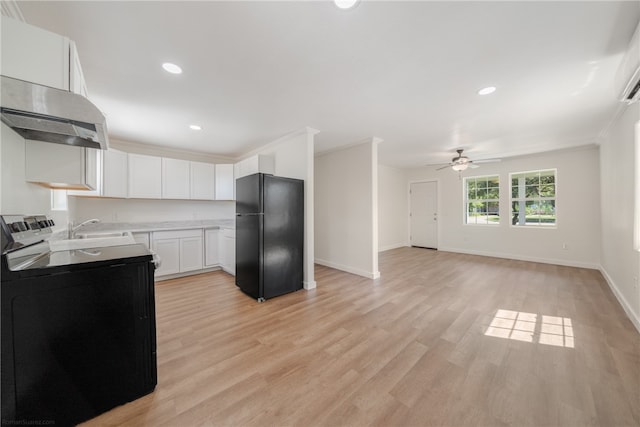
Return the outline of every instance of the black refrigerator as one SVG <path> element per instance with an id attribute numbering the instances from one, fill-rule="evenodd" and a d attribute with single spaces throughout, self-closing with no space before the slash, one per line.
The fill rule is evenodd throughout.
<path id="1" fill-rule="evenodd" d="M 279 177 L 258 173 L 236 179 L 236 284 L 243 292 L 260 301 L 298 290 L 303 287 L 304 198 L 304 180 Z"/>

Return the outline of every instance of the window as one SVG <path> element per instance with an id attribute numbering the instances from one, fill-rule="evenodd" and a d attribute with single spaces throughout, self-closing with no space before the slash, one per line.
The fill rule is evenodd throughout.
<path id="1" fill-rule="evenodd" d="M 556 223 L 556 169 L 524 172 L 510 174 L 511 188 L 511 204 L 512 208 L 511 223 L 514 226 L 531 226 L 554 227 Z"/>
<path id="2" fill-rule="evenodd" d="M 465 208 L 466 212 L 465 219 L 465 224 L 473 224 L 496 225 L 500 224 L 499 207 L 499 176 L 493 175 L 494 176 L 472 177 L 468 177 L 464 179 L 465 197 Z"/>
<path id="3" fill-rule="evenodd" d="M 53 189 L 51 191 L 51 210 L 58 210 L 67 211 L 67 190 Z"/>

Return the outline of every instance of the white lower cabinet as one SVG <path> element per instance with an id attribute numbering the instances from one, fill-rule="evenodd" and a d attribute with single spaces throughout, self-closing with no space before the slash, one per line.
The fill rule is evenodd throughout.
<path id="1" fill-rule="evenodd" d="M 200 236 L 180 239 L 180 272 L 199 270 L 203 269 L 203 244 L 201 230 L 200 232 Z"/>
<path id="2" fill-rule="evenodd" d="M 235 229 L 222 229 L 221 248 L 221 265 L 223 270 L 230 274 L 235 275 Z"/>
<path id="3" fill-rule="evenodd" d="M 204 266 L 207 267 L 217 266 L 220 265 L 220 230 L 216 229 L 208 229 L 204 231 L 205 235 L 205 257 Z"/>
<path id="4" fill-rule="evenodd" d="M 152 250 L 157 254 L 161 262 L 160 267 L 155 272 L 156 277 L 170 274 L 175 274 L 180 272 L 180 239 L 175 238 L 169 239 L 155 239 L 154 237 Z"/>
<path id="5" fill-rule="evenodd" d="M 155 276 L 162 276 L 203 269 L 203 252 L 202 229 L 195 229 L 193 230 L 160 231 L 152 233 L 152 250 L 159 256 L 161 263 L 160 267 L 156 271 Z"/>

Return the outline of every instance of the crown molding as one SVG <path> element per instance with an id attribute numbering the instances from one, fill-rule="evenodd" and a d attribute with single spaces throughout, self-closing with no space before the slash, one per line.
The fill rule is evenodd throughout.
<path id="1" fill-rule="evenodd" d="M 352 143 L 335 147 L 325 150 L 316 152 L 313 157 L 318 157 L 338 151 L 347 149 L 364 144 L 369 144 L 378 145 L 385 141 L 381 138 L 377 137 L 369 137 L 362 140 Z"/>
<path id="2" fill-rule="evenodd" d="M 17 2 L 14 0 L 1 0 L 1 11 L 2 15 L 24 22 L 26 22 Z"/>
<path id="3" fill-rule="evenodd" d="M 267 151 L 271 148 L 275 147 L 285 141 L 294 137 L 302 135 L 306 135 L 309 137 L 313 137 L 321 131 L 307 126 L 302 128 L 284 135 L 271 142 L 267 144 L 250 151 L 238 157 L 236 161 L 240 161 L 253 156 Z"/>
<path id="4" fill-rule="evenodd" d="M 109 143 L 111 149 L 113 149 L 129 153 L 171 158 L 209 163 L 235 163 L 236 159 L 231 157 L 216 155 L 208 153 L 178 149 L 135 142 L 119 140 L 111 137 Z"/>

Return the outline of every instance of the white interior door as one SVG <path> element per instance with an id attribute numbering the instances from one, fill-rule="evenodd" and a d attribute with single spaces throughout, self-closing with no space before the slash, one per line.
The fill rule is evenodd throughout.
<path id="1" fill-rule="evenodd" d="M 410 241 L 412 246 L 431 248 L 437 249 L 437 183 L 434 181 L 430 182 L 411 183 L 410 188 L 410 225 L 411 229 Z"/>

